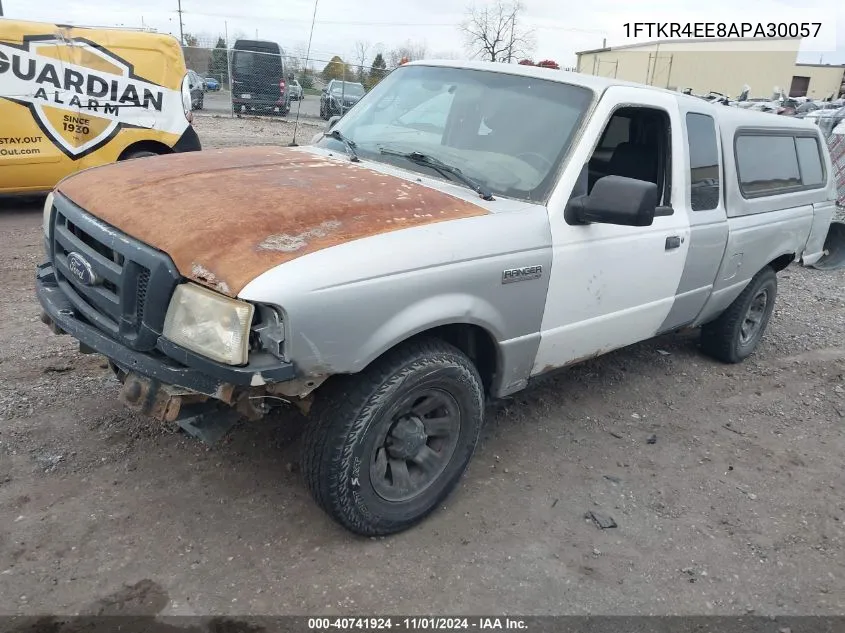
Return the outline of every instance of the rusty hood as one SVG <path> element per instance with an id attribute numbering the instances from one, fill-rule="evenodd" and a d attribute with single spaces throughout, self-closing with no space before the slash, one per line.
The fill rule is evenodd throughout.
<path id="1" fill-rule="evenodd" d="M 183 276 L 234 297 L 250 281 L 273 267 L 303 255 L 349 241 L 410 227 L 487 214 L 484 208 L 439 191 L 370 169 L 366 164 L 322 156 L 303 149 L 270 146 L 184 153 L 146 159 L 139 159 L 84 171 L 61 182 L 56 189 L 76 204 L 121 231 L 168 254 Z"/>

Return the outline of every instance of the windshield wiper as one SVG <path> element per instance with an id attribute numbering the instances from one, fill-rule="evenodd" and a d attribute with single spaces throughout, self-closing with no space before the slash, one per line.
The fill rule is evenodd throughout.
<path id="1" fill-rule="evenodd" d="M 350 158 L 351 162 L 360 162 L 360 159 L 355 151 L 356 143 L 348 138 L 343 133 L 336 129 L 332 129 L 330 132 L 326 132 L 323 136 L 331 137 L 342 142 Z"/>
<path id="2" fill-rule="evenodd" d="M 417 151 L 409 152 L 402 152 L 381 147 L 378 150 L 383 154 L 403 157 L 417 164 L 427 166 L 441 173 L 448 173 L 477 193 L 482 199 L 490 201 L 495 200 L 491 192 L 483 185 L 471 178 L 467 176 L 458 168 L 448 164 L 432 156 Z"/>

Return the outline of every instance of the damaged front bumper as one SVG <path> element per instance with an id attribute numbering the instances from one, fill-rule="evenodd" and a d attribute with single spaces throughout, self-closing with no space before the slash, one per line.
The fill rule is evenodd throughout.
<path id="1" fill-rule="evenodd" d="M 245 366 L 228 366 L 209 360 L 159 337 L 152 352 L 134 350 L 111 338 L 82 318 L 59 286 L 52 263 L 39 265 L 36 277 L 37 297 L 43 309 L 42 320 L 57 334 L 67 333 L 79 341 L 81 353 L 100 353 L 109 359 L 113 370 L 124 385 L 120 399 L 131 409 L 163 421 L 176 422 L 183 426 L 200 423 L 212 413 L 221 411 L 237 416 L 260 417 L 260 410 L 253 405 L 252 395 L 257 391 L 266 391 L 266 386 L 296 380 L 294 365 L 266 355 L 260 355 Z"/>

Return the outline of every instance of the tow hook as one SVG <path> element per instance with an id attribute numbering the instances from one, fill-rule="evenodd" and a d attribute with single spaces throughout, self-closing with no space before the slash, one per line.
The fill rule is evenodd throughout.
<path id="1" fill-rule="evenodd" d="M 130 409 L 163 422 L 174 422 L 192 436 L 208 444 L 215 444 L 235 425 L 241 414 L 252 417 L 258 412 L 257 408 L 252 410 L 249 400 L 241 399 L 235 407 L 231 406 L 234 393 L 234 385 L 221 385 L 219 396 L 221 402 L 217 402 L 209 396 L 171 385 L 128 371 L 123 380 L 123 387 L 119 399 Z"/>
<path id="2" fill-rule="evenodd" d="M 57 335 L 62 335 L 66 333 L 59 327 L 45 311 L 42 311 L 40 317 L 41 322 L 49 327 L 52 332 Z"/>
<path id="3" fill-rule="evenodd" d="M 201 402 L 207 399 L 205 395 L 170 385 L 163 384 L 156 380 L 142 376 L 130 371 L 125 377 L 120 399 L 126 406 L 132 410 L 165 422 L 174 422 L 178 417 L 183 404 Z"/>

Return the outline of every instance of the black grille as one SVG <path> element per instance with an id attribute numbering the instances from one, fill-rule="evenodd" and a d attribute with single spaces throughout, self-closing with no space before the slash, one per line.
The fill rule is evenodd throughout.
<path id="1" fill-rule="evenodd" d="M 146 302 L 147 292 L 150 275 L 149 271 L 144 268 L 138 277 L 136 295 L 136 314 L 139 322 L 143 322 L 144 308 Z"/>
<path id="2" fill-rule="evenodd" d="M 168 301 L 179 276 L 171 260 L 164 254 L 120 232 L 92 216 L 61 196 L 55 197 L 51 228 L 52 257 L 59 286 L 77 310 L 79 315 L 111 336 L 136 349 L 152 349 L 161 331 Z M 73 253 L 87 262 L 96 277 L 94 283 L 85 283 L 71 271 L 69 257 Z"/>

